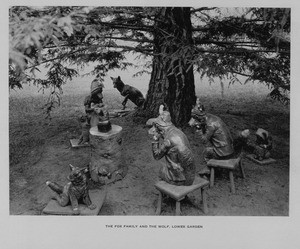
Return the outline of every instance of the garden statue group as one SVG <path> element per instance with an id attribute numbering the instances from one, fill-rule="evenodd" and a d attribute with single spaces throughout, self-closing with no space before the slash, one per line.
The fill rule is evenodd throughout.
<path id="1" fill-rule="evenodd" d="M 178 128 L 172 123 L 171 116 L 167 106 L 160 105 L 158 117 L 149 119 L 146 124 L 149 128 L 148 133 L 151 139 L 152 150 L 153 158 L 157 160 L 165 158 L 165 163 L 161 166 L 158 177 L 161 180 L 173 185 L 181 186 L 189 186 L 193 184 L 197 174 L 202 177 L 207 178 L 210 173 L 210 169 L 206 164 L 211 159 L 223 160 L 234 158 L 237 150 L 244 149 L 253 154 L 255 159 L 261 161 L 270 157 L 270 152 L 272 148 L 272 138 L 268 132 L 262 128 L 258 128 L 253 139 L 249 129 L 241 131 L 235 131 L 235 140 L 228 127 L 220 117 L 206 112 L 204 107 L 198 98 L 191 112 L 191 118 L 188 124 L 194 129 L 199 138 L 199 142 L 203 143 L 205 147 L 203 151 L 204 167 L 198 172 L 196 172 L 196 164 L 191 146 L 187 137 L 182 130 Z M 97 126 L 98 131 L 104 133 L 109 132 L 112 128 L 110 121 L 108 108 L 103 102 L 103 92 L 104 84 L 96 77 L 91 84 L 90 94 L 84 99 L 85 115 L 80 119 L 82 126 L 82 133 L 80 137 L 80 143 L 89 143 L 90 129 Z M 87 169 L 79 169 L 71 166 L 72 170 L 68 178 L 70 182 L 63 187 L 53 182 L 47 181 L 47 185 L 56 193 L 56 199 L 62 207 L 71 203 L 74 213 L 78 215 L 78 202 L 81 198 L 84 203 L 91 209 L 95 208 L 88 195 L 87 187 L 86 183 L 88 174 Z M 123 83 L 120 77 L 115 78 L 111 77 L 114 87 L 125 97 L 122 103 L 123 110 L 129 98 L 137 107 L 142 107 L 145 101 L 142 93 L 137 89 Z"/>

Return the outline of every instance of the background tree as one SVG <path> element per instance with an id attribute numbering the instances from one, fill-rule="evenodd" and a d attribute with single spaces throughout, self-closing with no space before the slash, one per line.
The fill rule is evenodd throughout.
<path id="1" fill-rule="evenodd" d="M 99 75 L 102 81 L 109 70 L 116 68 L 125 68 L 133 63 L 127 63 L 125 55 L 128 51 L 150 59 L 151 63 L 146 62 L 144 69 L 139 73 L 151 73 L 144 113 L 150 116 L 156 116 L 159 103 L 166 103 L 176 125 L 184 125 L 190 117 L 190 111 L 195 101 L 194 70 L 198 71 L 202 77 L 206 76 L 213 80 L 216 76 L 222 80 L 228 78 L 231 84 L 239 80 L 238 75 L 246 76 L 246 80 L 257 80 L 270 86 L 271 96 L 288 104 L 290 84 L 290 9 L 266 8 L 246 8 L 240 9 L 211 8 L 163 7 L 158 8 L 142 7 L 68 7 L 46 7 L 42 8 L 14 7 L 10 8 L 10 42 L 9 83 L 11 88 L 20 87 L 26 82 L 32 82 L 43 87 L 52 87 L 52 96 L 47 107 L 49 111 L 59 98 L 63 83 L 79 74 L 74 66 L 81 68 L 91 61 L 97 66 L 89 73 Z M 34 75 L 40 64 L 44 64 L 48 71 L 45 79 L 39 79 Z"/>

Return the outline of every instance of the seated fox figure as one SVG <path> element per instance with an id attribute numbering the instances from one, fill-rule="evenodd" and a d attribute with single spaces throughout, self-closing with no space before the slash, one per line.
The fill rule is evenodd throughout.
<path id="1" fill-rule="evenodd" d="M 111 78 L 113 82 L 113 87 L 118 89 L 117 90 L 121 93 L 121 95 L 125 97 L 122 103 L 123 108 L 125 110 L 128 99 L 132 101 L 137 107 L 140 107 L 144 105 L 145 99 L 143 95 L 139 90 L 132 86 L 125 84 L 124 83 L 121 79 L 120 76 L 116 77 L 117 78 L 111 77 Z"/>
<path id="2" fill-rule="evenodd" d="M 261 128 L 258 128 L 256 132 L 256 141 L 254 147 L 254 158 L 259 160 L 260 161 L 270 158 L 271 151 L 273 146 L 273 142 L 272 138 L 268 132 L 268 131 L 265 130 Z"/>
<path id="3" fill-rule="evenodd" d="M 79 201 L 82 201 L 91 210 L 96 208 L 96 205 L 92 203 L 89 195 L 88 188 L 87 178 L 86 173 L 88 173 L 88 168 L 80 168 L 70 165 L 71 172 L 67 178 L 69 181 L 64 187 L 54 182 L 48 181 L 47 180 L 46 184 L 49 188 L 54 191 L 56 195 L 54 197 L 61 206 L 64 207 L 71 204 L 72 209 L 74 214 L 79 215 L 80 213 L 78 206 Z"/>

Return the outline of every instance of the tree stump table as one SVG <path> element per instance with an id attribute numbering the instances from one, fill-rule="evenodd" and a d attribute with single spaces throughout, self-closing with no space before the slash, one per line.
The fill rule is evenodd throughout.
<path id="1" fill-rule="evenodd" d="M 91 179 L 95 182 L 101 182 L 101 177 L 100 179 L 101 172 L 106 172 L 112 175 L 113 173 L 117 174 L 123 172 L 125 165 L 123 160 L 122 149 L 122 137 L 121 135 L 122 127 L 117 125 L 112 124 L 111 130 L 107 132 L 100 132 L 97 126 L 92 127 L 90 130 L 90 142 L 91 152 L 89 170 L 91 175 Z"/>

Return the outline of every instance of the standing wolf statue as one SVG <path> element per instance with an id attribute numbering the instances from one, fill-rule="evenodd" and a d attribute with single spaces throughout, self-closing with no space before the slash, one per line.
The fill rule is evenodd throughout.
<path id="1" fill-rule="evenodd" d="M 125 110 L 128 99 L 132 101 L 137 107 L 140 107 L 144 105 L 145 99 L 143 95 L 139 90 L 134 87 L 123 83 L 123 82 L 120 77 L 121 76 L 115 77 L 117 78 L 111 77 L 111 78 L 113 82 L 113 87 L 117 89 L 121 94 L 121 95 L 125 97 L 122 103 L 123 108 Z"/>

